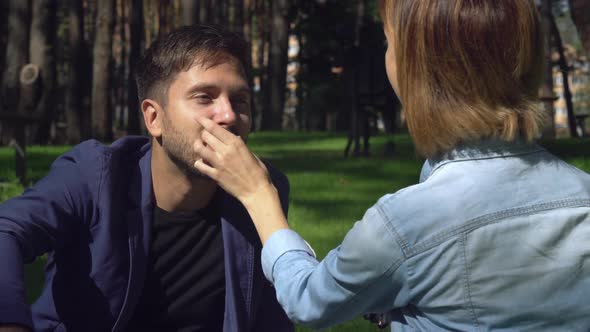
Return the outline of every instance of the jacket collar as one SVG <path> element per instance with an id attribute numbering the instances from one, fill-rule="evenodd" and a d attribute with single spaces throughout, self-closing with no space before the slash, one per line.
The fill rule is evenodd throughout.
<path id="1" fill-rule="evenodd" d="M 226 306 L 224 324 L 224 331 L 250 331 L 254 322 L 263 282 L 263 278 L 259 261 L 262 246 L 251 220 L 246 210 L 237 200 L 223 191 L 216 203 L 220 205 L 223 238 L 224 242 L 224 257 L 226 288 Z"/>
<path id="2" fill-rule="evenodd" d="M 127 289 L 121 310 L 112 331 L 120 331 L 131 316 L 139 298 L 145 279 L 149 249 L 151 238 L 151 227 L 154 204 L 154 199 L 151 172 L 151 146 L 149 142 L 141 147 L 139 162 L 134 170 L 132 170 L 128 195 L 129 206 L 126 219 L 128 228 L 129 262 L 129 273 Z"/>
<path id="3" fill-rule="evenodd" d="M 465 143 L 461 144 L 454 148 L 434 158 L 428 159 L 425 164 L 421 176 L 421 181 L 423 181 L 436 171 L 439 168 L 449 163 L 465 161 L 509 157 L 530 154 L 546 150 L 539 145 L 532 143 L 527 143 L 519 140 L 511 142 L 504 141 L 496 139 L 488 139 L 475 142 Z"/>

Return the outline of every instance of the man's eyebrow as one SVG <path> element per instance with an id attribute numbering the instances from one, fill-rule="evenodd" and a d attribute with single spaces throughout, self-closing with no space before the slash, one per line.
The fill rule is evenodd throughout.
<path id="1" fill-rule="evenodd" d="M 187 95 L 193 94 L 196 92 L 201 91 L 214 90 L 218 91 L 222 89 L 217 85 L 209 83 L 197 83 L 189 88 L 187 92 Z M 230 88 L 231 93 L 252 94 L 251 90 L 249 86 L 245 86 L 239 85 L 234 88 Z"/>

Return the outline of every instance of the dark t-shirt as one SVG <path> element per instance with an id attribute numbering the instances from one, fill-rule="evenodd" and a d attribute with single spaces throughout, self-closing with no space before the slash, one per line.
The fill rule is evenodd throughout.
<path id="1" fill-rule="evenodd" d="M 154 220 L 147 276 L 143 291 L 127 331 L 221 331 L 223 327 L 225 296 L 224 253 L 220 219 L 212 207 L 192 212 L 168 212 L 156 207 L 154 214 Z"/>

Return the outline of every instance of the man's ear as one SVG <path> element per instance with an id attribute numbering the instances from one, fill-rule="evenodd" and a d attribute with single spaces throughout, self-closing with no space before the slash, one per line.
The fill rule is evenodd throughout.
<path id="1" fill-rule="evenodd" d="M 156 138 L 160 138 L 162 134 L 162 122 L 163 110 L 159 104 L 155 100 L 149 99 L 144 99 L 141 104 L 141 109 L 143 116 L 144 121 L 146 128 L 152 137 Z"/>

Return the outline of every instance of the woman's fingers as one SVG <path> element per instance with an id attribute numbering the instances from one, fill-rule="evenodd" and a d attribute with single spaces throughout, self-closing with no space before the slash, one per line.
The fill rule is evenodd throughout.
<path id="1" fill-rule="evenodd" d="M 198 116 L 194 119 L 204 128 L 206 132 L 208 132 L 213 136 L 217 138 L 217 139 L 225 144 L 227 144 L 233 141 L 238 138 L 237 136 L 223 128 L 213 121 L 207 118 Z"/>
<path id="2" fill-rule="evenodd" d="M 206 163 L 203 159 L 199 159 L 194 163 L 194 167 L 201 173 L 216 181 L 218 177 L 218 171 L 213 167 L 212 167 Z"/>
<path id="3" fill-rule="evenodd" d="M 207 130 L 203 130 L 201 137 L 202 141 L 212 148 L 212 150 L 218 152 L 222 151 L 225 147 L 225 143 L 224 143 L 208 131 Z"/>

